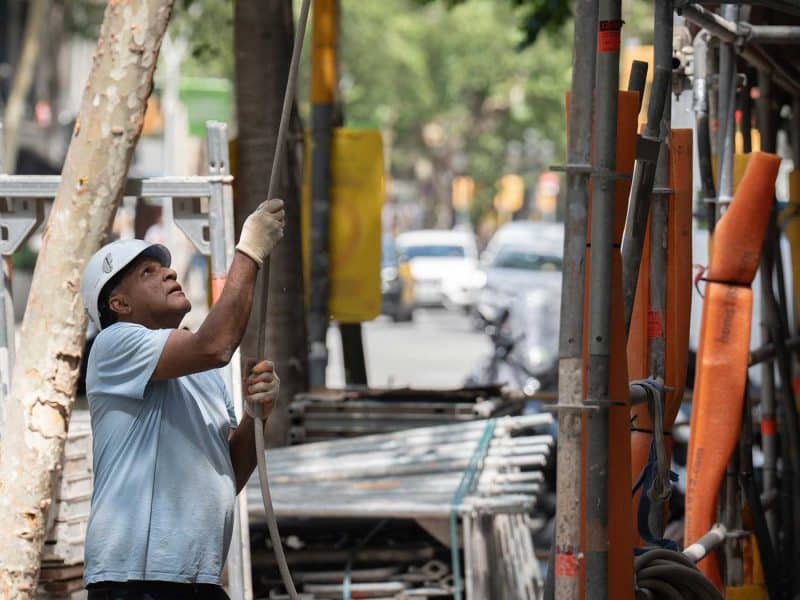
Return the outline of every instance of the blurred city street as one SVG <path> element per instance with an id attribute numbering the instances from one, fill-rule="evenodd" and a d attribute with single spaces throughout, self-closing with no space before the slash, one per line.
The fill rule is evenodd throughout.
<path id="1" fill-rule="evenodd" d="M 461 313 L 437 309 L 417 309 L 414 314 L 414 321 L 406 323 L 394 323 L 385 316 L 364 324 L 364 341 L 369 383 L 373 387 L 393 387 L 412 386 L 418 388 L 448 388 L 461 386 L 464 380 L 491 351 L 490 339 L 483 333 L 475 331 L 471 326 L 469 318 Z M 344 386 L 344 373 L 341 348 L 341 339 L 337 328 L 333 325 L 328 332 L 329 361 L 327 375 L 329 387 L 335 388 Z"/>

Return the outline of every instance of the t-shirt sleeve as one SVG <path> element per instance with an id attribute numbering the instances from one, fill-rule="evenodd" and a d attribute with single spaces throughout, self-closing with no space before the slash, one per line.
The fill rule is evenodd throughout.
<path id="1" fill-rule="evenodd" d="M 93 371 L 87 379 L 87 390 L 88 394 L 99 393 L 128 397 L 142 400 L 168 337 L 173 330 L 169 329 L 152 330 L 140 325 L 128 324 L 121 324 L 99 334 L 92 349 L 88 368 Z"/>

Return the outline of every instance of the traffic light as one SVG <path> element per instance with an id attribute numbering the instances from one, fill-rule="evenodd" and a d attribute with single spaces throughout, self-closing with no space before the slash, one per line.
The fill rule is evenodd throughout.
<path id="1" fill-rule="evenodd" d="M 467 211 L 470 207 L 474 198 L 475 188 L 475 182 L 470 176 L 458 176 L 453 178 L 452 184 L 451 197 L 452 205 L 455 210 L 459 212 Z"/>
<path id="2" fill-rule="evenodd" d="M 497 183 L 498 191 L 494 199 L 494 206 L 498 212 L 509 213 L 513 213 L 521 209 L 524 203 L 524 182 L 521 176 L 514 174 L 507 174 L 500 178 Z"/>

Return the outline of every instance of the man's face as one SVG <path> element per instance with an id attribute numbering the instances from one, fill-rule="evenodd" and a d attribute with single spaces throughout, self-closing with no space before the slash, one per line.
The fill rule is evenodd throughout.
<path id="1" fill-rule="evenodd" d="M 109 299 L 109 306 L 117 314 L 120 321 L 134 322 L 153 329 L 160 328 L 175 328 L 179 326 L 182 319 L 191 309 L 191 304 L 178 283 L 176 272 L 170 268 L 162 266 L 158 260 L 148 257 L 143 257 L 135 261 Z"/>

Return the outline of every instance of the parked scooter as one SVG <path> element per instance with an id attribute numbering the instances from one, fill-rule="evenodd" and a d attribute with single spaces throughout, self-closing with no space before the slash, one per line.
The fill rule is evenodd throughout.
<path id="1" fill-rule="evenodd" d="M 496 384 L 501 384 L 512 389 L 520 391 L 529 396 L 535 394 L 541 387 L 540 382 L 516 356 L 514 350 L 517 345 L 525 339 L 525 333 L 513 335 L 509 321 L 510 311 L 509 307 L 495 307 L 484 304 L 477 306 L 476 315 L 482 323 L 482 328 L 492 341 L 492 354 L 465 380 L 465 386 L 478 386 Z"/>

